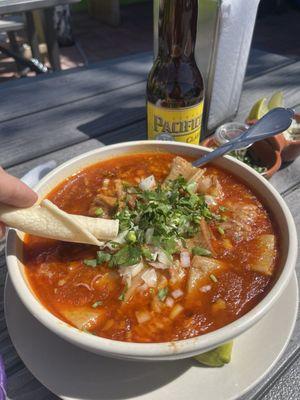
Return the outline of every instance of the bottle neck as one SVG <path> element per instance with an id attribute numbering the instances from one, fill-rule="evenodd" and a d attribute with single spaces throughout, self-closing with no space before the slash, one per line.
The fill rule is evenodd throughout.
<path id="1" fill-rule="evenodd" d="M 161 59 L 177 58 L 186 59 L 194 59 L 194 52 L 197 26 L 198 4 L 198 0 L 160 0 L 159 21 L 159 47 L 158 54 Z"/>

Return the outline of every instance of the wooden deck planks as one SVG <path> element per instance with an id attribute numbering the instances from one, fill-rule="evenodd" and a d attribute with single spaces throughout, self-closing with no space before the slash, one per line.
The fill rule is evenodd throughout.
<path id="1" fill-rule="evenodd" d="M 107 83 L 104 74 L 98 88 L 93 83 L 97 78 L 98 69 L 108 70 L 114 63 L 95 68 L 91 73 L 84 70 L 36 81 L 36 96 L 28 106 L 30 111 L 24 110 L 31 83 L 23 83 L 12 90 L 4 109 L 4 118 L 8 121 L 0 123 L 0 164 L 10 167 L 8 171 L 19 177 L 35 166 L 50 159 L 56 160 L 59 164 L 74 156 L 105 144 L 145 138 L 144 102 L 145 86 L 142 75 L 146 73 L 147 55 L 143 55 L 145 61 L 140 64 L 140 74 L 129 76 L 119 82 Z M 287 96 L 287 105 L 292 106 L 300 105 L 299 91 L 295 88 L 299 85 L 299 63 L 283 58 L 276 61 L 276 57 L 265 58 L 264 54 L 256 53 L 257 63 L 249 66 L 251 77 L 246 79 L 238 119 L 244 118 L 253 102 L 261 96 L 269 94 L 275 90 L 284 90 Z M 298 320 L 294 334 L 284 354 L 268 376 L 248 394 L 242 397 L 243 400 L 256 399 L 266 400 L 281 399 L 286 393 L 291 400 L 297 398 L 298 392 L 290 387 L 298 385 L 297 376 L 299 369 L 300 339 L 300 321 Z M 49 391 L 41 386 L 24 367 L 11 343 L 6 329 L 5 320 L 0 318 L 0 351 L 4 356 L 9 377 L 10 395 L 14 400 L 29 400 L 57 399 Z M 300 197 L 300 158 L 280 171 L 271 179 L 271 183 L 282 193 L 295 219 L 299 235 L 300 217 L 299 201 Z M 0 284 L 2 288 L 0 299 L 1 314 L 3 317 L 3 287 L 6 269 L 4 256 L 0 254 Z M 56 95 L 47 100 L 45 104 L 40 103 L 43 91 L 51 90 L 57 79 L 60 79 Z M 72 86 L 77 84 L 82 87 L 78 98 L 75 94 Z M 130 68 L 130 57 L 123 61 L 122 68 Z M 259 62 L 268 73 L 259 76 Z M 9 111 L 15 98 L 14 113 Z M 75 80 L 78 72 L 82 73 L 81 79 Z M 118 76 L 117 68 L 112 75 Z M 22 99 L 23 107 L 19 107 Z M 120 70 L 119 75 L 125 73 Z M 298 281 L 300 277 L 298 268 Z"/>
<path id="2" fill-rule="evenodd" d="M 0 158 L 0 164 L 7 167 L 67 146 L 84 141 L 92 137 L 99 137 L 110 130 L 120 128 L 145 118 L 145 82 L 140 82 L 112 91 L 60 106 L 21 117 L 2 123 L 0 127 L 0 139 L 1 143 Z M 262 96 L 271 94 L 275 90 L 283 90 L 286 98 L 286 104 L 291 107 L 298 105 L 300 101 L 297 86 L 299 79 L 297 72 L 300 68 L 300 61 L 245 83 L 240 109 L 236 119 L 241 120 L 245 119 L 253 103 Z"/>
<path id="3" fill-rule="evenodd" d="M 13 13 L 17 13 L 37 9 L 49 7 L 53 7 L 59 5 L 66 4 L 70 4 L 78 2 L 80 0 L 1 0 L 0 7 L 0 13 L 4 14 Z"/>
<path id="4" fill-rule="evenodd" d="M 34 79 L 17 80 L 1 84 L 0 92 L 4 93 L 1 106 L 0 121 L 4 121 L 16 118 L 66 104 L 102 94 L 106 92 L 144 81 L 151 67 L 153 59 L 152 53 L 145 53 L 109 60 L 94 64 L 88 68 L 77 68 L 73 70 L 39 76 Z M 255 49 L 251 51 L 246 76 L 246 80 L 251 80 L 252 78 L 274 69 L 294 63 L 292 59 L 278 55 L 268 53 Z M 30 92 L 30 102 L 27 101 Z M 54 93 L 53 89 L 54 85 L 56 89 Z"/>
<path id="5" fill-rule="evenodd" d="M 76 102 L 129 86 L 136 83 L 144 81 L 151 66 L 153 56 L 149 53 L 145 53 L 134 56 L 126 57 L 116 60 L 110 60 L 100 64 L 96 64 L 90 68 L 77 68 L 74 70 L 46 75 L 32 79 L 18 80 L 1 84 L 0 93 L 2 93 L 0 100 L 1 107 L 0 122 L 13 119 L 47 110 Z"/>
<path id="6" fill-rule="evenodd" d="M 248 65 L 247 67 L 245 81 L 250 80 L 254 78 L 270 72 L 272 71 L 294 63 L 297 60 L 276 54 L 268 53 L 264 51 L 256 49 L 251 49 Z"/>
<path id="7" fill-rule="evenodd" d="M 107 134 L 111 131 L 132 124 L 145 118 L 145 83 L 143 82 L 109 93 L 56 108 L 1 123 L 0 130 L 0 140 L 1 144 L 0 155 L 0 164 L 4 167 L 8 167 L 48 153 L 86 140 L 93 137 L 99 137 L 103 134 Z"/>
<path id="8" fill-rule="evenodd" d="M 137 140 L 145 139 L 144 130 L 144 121 L 142 121 L 126 127 L 110 132 L 98 139 L 90 139 L 68 147 L 53 152 L 17 165 L 7 169 L 8 172 L 18 177 L 22 177 L 27 172 L 31 169 L 40 164 L 50 160 L 55 160 L 59 165 L 69 159 L 85 152 L 92 150 L 105 144 L 109 144 L 118 143 L 122 141 Z"/>
<path id="9" fill-rule="evenodd" d="M 271 72 L 245 82 L 242 94 L 238 113 L 235 120 L 241 121 L 245 120 L 253 104 L 260 98 L 269 96 L 276 91 L 283 91 L 284 94 L 285 106 L 290 107 L 294 107 L 300 104 L 299 92 L 300 78 L 300 60 L 291 64 L 275 70 Z"/>

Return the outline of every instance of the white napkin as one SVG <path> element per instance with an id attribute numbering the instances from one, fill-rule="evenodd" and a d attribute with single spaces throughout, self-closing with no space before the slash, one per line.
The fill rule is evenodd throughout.
<path id="1" fill-rule="evenodd" d="M 236 114 L 239 104 L 252 38 L 256 17 L 259 0 L 222 0 L 220 12 L 220 25 L 219 38 L 215 63 L 215 71 L 211 96 L 211 100 L 208 125 L 210 129 L 218 125 Z"/>

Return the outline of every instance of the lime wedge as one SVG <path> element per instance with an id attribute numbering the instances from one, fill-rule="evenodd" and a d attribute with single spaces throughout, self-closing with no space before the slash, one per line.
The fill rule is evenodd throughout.
<path id="1" fill-rule="evenodd" d="M 255 120 L 259 119 L 265 115 L 269 110 L 266 101 L 267 103 L 267 99 L 265 98 L 261 98 L 254 104 L 247 118 L 247 120 Z"/>
<path id="2" fill-rule="evenodd" d="M 279 91 L 277 92 L 275 92 L 270 99 L 268 106 L 269 110 L 270 110 L 277 107 L 282 107 L 283 105 L 283 92 Z"/>
<path id="3" fill-rule="evenodd" d="M 231 361 L 231 356 L 233 344 L 232 340 L 231 342 L 226 343 L 214 349 L 196 356 L 194 358 L 200 363 L 210 367 L 219 367 L 223 366 Z"/>

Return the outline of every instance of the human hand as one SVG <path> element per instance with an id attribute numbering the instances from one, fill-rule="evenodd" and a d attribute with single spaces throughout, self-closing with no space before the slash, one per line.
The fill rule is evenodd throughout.
<path id="1" fill-rule="evenodd" d="M 36 202 L 38 197 L 37 194 L 26 185 L 17 178 L 12 176 L 7 173 L 0 167 L 0 203 L 17 207 L 30 207 Z M 5 231 L 5 226 L 0 220 L 0 238 L 4 237 Z"/>

